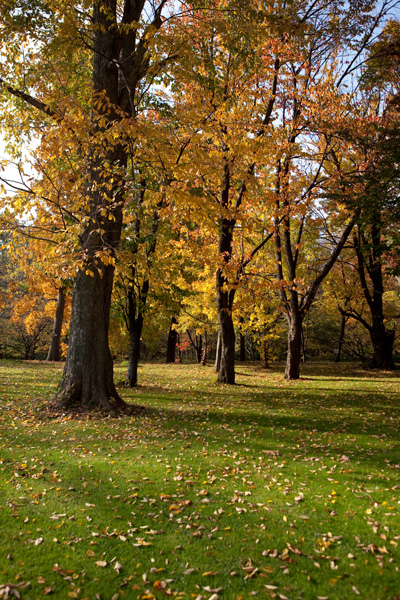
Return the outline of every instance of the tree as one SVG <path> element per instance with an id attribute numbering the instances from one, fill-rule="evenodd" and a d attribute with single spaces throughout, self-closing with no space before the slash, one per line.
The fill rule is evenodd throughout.
<path id="1" fill-rule="evenodd" d="M 189 203 L 192 221 L 197 218 L 217 248 L 214 257 L 221 357 L 218 379 L 223 383 L 234 383 L 235 330 L 233 317 L 235 294 L 241 283 L 245 269 L 271 238 L 275 237 L 278 252 L 279 235 L 264 226 L 274 216 L 276 230 L 297 222 L 304 235 L 301 212 L 313 196 L 320 182 L 322 166 L 329 150 L 334 122 L 340 120 L 345 104 L 340 98 L 340 84 L 352 70 L 369 42 L 376 23 L 369 13 L 371 6 L 361 2 L 344 9 L 340 2 L 296 2 L 271 10 L 254 5 L 243 15 L 234 1 L 228 3 L 215 1 L 209 14 L 188 18 L 185 25 L 192 30 L 190 54 L 175 73 L 182 85 L 176 93 L 177 118 L 181 120 L 181 138 L 188 139 L 188 150 L 179 170 L 175 171 L 174 190 Z M 287 310 L 293 342 L 289 343 L 289 361 L 293 366 L 298 358 L 297 346 L 302 317 L 295 317 L 296 291 L 292 289 L 294 280 L 288 277 L 291 301 L 282 293 L 282 301 Z M 288 183 L 297 181 L 297 170 L 306 162 L 311 165 L 309 173 L 304 173 L 302 190 L 297 184 L 287 197 Z M 311 304 L 316 291 L 338 254 L 334 249 L 323 274 L 313 285 L 308 297 Z M 339 52 L 347 52 L 358 36 L 360 41 L 348 66 L 339 59 Z M 339 252 L 353 225 L 353 220 L 336 246 Z M 298 366 L 287 371 L 288 378 L 298 378 Z M 317 148 L 317 161 L 310 158 L 310 147 Z M 282 288 L 286 285 L 284 274 L 277 271 Z M 290 249 L 290 236 L 286 235 L 285 248 Z M 290 276 L 296 271 L 295 265 L 290 264 Z M 326 103 L 321 108 L 321 97 Z M 338 24 L 337 13 L 342 16 Z"/>
<path id="2" fill-rule="evenodd" d="M 383 29 L 378 39 L 369 50 L 367 62 L 361 77 L 362 97 L 365 112 L 370 118 L 370 125 L 360 130 L 344 130 L 342 135 L 353 144 L 353 151 L 358 154 L 360 163 L 365 165 L 361 178 L 355 181 L 354 174 L 350 178 L 354 184 L 353 203 L 359 207 L 361 217 L 353 238 L 353 246 L 356 257 L 356 265 L 362 292 L 371 315 L 367 319 L 347 301 L 340 309 L 344 318 L 352 317 L 360 322 L 369 332 L 373 348 L 373 355 L 369 366 L 375 368 L 394 369 L 393 349 L 394 331 L 387 328 L 384 312 L 384 285 L 392 269 L 388 261 L 397 262 L 399 254 L 396 231 L 399 220 L 400 160 L 399 148 L 400 100 L 398 59 L 400 55 L 400 28 L 398 22 L 389 22 Z"/>
<path id="3" fill-rule="evenodd" d="M 79 198 L 77 207 L 79 242 L 77 249 L 80 261 L 74 284 L 68 352 L 59 399 L 66 406 L 83 406 L 95 405 L 114 412 L 128 408 L 116 390 L 113 380 L 113 365 L 108 343 L 109 318 L 115 261 L 121 234 L 125 196 L 124 176 L 128 163 L 135 160 L 135 140 L 138 135 L 136 125 L 140 101 L 149 83 L 142 84 L 152 68 L 154 74 L 168 62 L 171 44 L 162 50 L 162 60 L 157 64 L 151 60 L 157 32 L 163 24 L 162 13 L 166 0 L 148 4 L 145 10 L 145 1 L 96 0 L 92 6 L 84 4 L 78 10 L 66 3 L 36 3 L 33 12 L 35 17 L 30 24 L 27 14 L 27 28 L 21 35 L 29 40 L 29 33 L 37 34 L 38 46 L 32 46 L 36 70 L 31 69 L 32 77 L 40 73 L 42 80 L 30 80 L 29 94 L 12 85 L 6 76 L 1 78 L 3 89 L 13 96 L 40 110 L 51 119 L 61 139 L 69 134 L 70 144 L 75 141 L 75 155 L 81 166 L 78 174 L 73 176 Z M 68 97 L 62 96 L 65 89 L 56 89 L 60 96 L 53 99 L 54 79 L 50 77 L 48 88 L 43 90 L 40 54 L 63 63 L 63 77 L 68 76 L 67 63 L 59 52 L 64 51 L 67 39 L 69 54 L 76 57 L 76 47 L 80 52 L 77 62 L 84 62 L 84 89 L 67 89 Z M 1 25 L 11 36 L 20 34 L 21 29 L 19 6 L 3 7 Z M 83 95 L 85 103 L 75 118 L 77 107 Z M 78 135 L 83 123 L 85 137 Z M 35 88 L 44 100 L 34 97 Z M 73 76 L 73 88 L 79 81 Z M 85 97 L 87 88 L 90 92 L 89 97 Z"/>

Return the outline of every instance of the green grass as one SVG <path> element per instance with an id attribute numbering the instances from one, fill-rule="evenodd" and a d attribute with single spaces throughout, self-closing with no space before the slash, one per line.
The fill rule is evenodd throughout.
<path id="1" fill-rule="evenodd" d="M 237 386 L 218 386 L 212 367 L 177 365 L 143 365 L 139 373 L 141 386 L 133 390 L 120 387 L 124 399 L 147 406 L 147 413 L 134 417 L 73 420 L 67 416 L 50 420 L 41 405 L 55 393 L 62 369 L 61 365 L 4 361 L 0 363 L 0 518 L 1 522 L 0 585 L 29 583 L 27 588 L 17 588 L 24 600 L 44 597 L 91 599 L 179 598 L 228 599 L 266 598 L 313 599 L 394 599 L 400 597 L 400 378 L 397 373 L 369 373 L 348 365 L 323 364 L 304 366 L 302 381 L 284 382 L 281 368 L 266 372 L 253 365 L 238 365 Z M 124 365 L 117 368 L 116 380 L 124 381 Z"/>

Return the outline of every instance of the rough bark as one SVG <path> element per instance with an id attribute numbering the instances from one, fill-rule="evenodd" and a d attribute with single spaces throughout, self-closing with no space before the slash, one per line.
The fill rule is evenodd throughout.
<path id="1" fill-rule="evenodd" d="M 117 22 L 117 4 L 115 0 L 96 0 L 93 5 L 93 61 L 92 65 L 93 93 L 91 136 L 86 162 L 85 195 L 86 201 L 84 227 L 80 239 L 82 256 L 84 263 L 75 280 L 72 301 L 69 348 L 59 398 L 66 406 L 96 406 L 115 413 L 129 409 L 117 392 L 113 380 L 113 364 L 108 342 L 108 327 L 114 271 L 113 263 L 121 236 L 124 199 L 124 188 L 118 181 L 128 162 L 128 146 L 121 142 L 114 146 L 107 146 L 107 133 L 121 117 L 122 112 L 135 119 L 135 109 L 132 101 L 138 83 L 145 75 L 149 65 L 145 37 L 139 39 L 135 28 L 128 25 L 139 22 L 145 4 L 144 0 L 133 2 L 127 0 L 123 3 L 122 22 L 128 26 L 122 34 Z M 160 12 L 166 0 L 160 0 L 158 7 L 154 12 L 153 26 L 157 28 L 161 26 Z M 107 261 L 99 258 L 103 252 L 107 255 Z"/>
<path id="2" fill-rule="evenodd" d="M 171 323 L 168 335 L 167 347 L 167 351 L 166 362 L 169 363 L 175 363 L 176 349 L 178 333 L 177 332 L 175 326 L 177 323 L 175 316 L 172 316 Z"/>
<path id="3" fill-rule="evenodd" d="M 49 351 L 47 357 L 47 361 L 61 361 L 61 335 L 64 316 L 65 302 L 65 287 L 60 287 L 58 291 L 56 311 L 55 316 L 52 335 Z"/>
<path id="4" fill-rule="evenodd" d="M 235 383 L 235 335 L 231 312 L 227 309 L 219 309 L 218 312 L 219 325 L 221 338 L 221 351 L 220 368 L 218 372 L 218 380 L 220 383 L 233 384 Z"/>
<path id="5" fill-rule="evenodd" d="M 288 318 L 289 325 L 288 334 L 288 349 L 286 366 L 285 371 L 285 378 L 289 380 L 294 380 L 299 379 L 300 375 L 301 348 L 302 338 L 302 322 L 298 313 L 297 315 L 293 315 Z"/>
<path id="6" fill-rule="evenodd" d="M 60 393 L 60 398 L 67 407 L 78 407 L 87 408 L 94 405 L 115 413 L 126 406 L 117 392 L 113 380 L 113 364 L 108 342 L 108 330 L 110 303 L 113 278 L 113 266 L 104 267 L 103 276 L 96 272 L 91 277 L 83 271 L 79 271 L 76 278 L 73 294 L 69 348 L 63 376 L 62 389 Z"/>
<path id="7" fill-rule="evenodd" d="M 373 346 L 373 355 L 369 365 L 372 368 L 388 370 L 395 370 L 395 365 L 393 355 L 394 331 L 390 331 L 386 330 L 384 322 L 379 314 L 377 318 L 373 319 L 373 323 L 370 332 L 371 341 Z"/>

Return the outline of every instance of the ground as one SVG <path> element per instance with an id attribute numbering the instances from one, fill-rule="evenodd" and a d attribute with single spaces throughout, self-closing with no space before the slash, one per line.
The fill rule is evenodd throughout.
<path id="1" fill-rule="evenodd" d="M 24 600 L 44 597 L 113 600 L 176 598 L 214 600 L 258 598 L 297 599 L 400 599 L 400 377 L 398 373 L 368 372 L 350 365 L 306 364 L 301 381 L 285 382 L 281 365 L 266 372 L 256 365 L 238 365 L 237 386 L 220 386 L 210 365 L 140 365 L 138 389 L 123 388 L 126 364 L 116 368 L 120 391 L 125 400 L 145 406 L 147 411 L 120 419 L 53 414 L 46 409 L 46 401 L 55 395 L 63 365 L 34 362 L 1 361 L 0 366 L 0 525 L 2 533 L 0 552 L 0 599 L 19 593 Z"/>

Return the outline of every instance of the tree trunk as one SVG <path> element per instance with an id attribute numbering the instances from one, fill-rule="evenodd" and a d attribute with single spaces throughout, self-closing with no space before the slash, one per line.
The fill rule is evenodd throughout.
<path id="1" fill-rule="evenodd" d="M 260 354 L 261 364 L 264 369 L 268 369 L 270 368 L 269 359 L 269 346 L 267 341 L 263 340 L 261 345 L 261 349 Z"/>
<path id="2" fill-rule="evenodd" d="M 373 319 L 373 323 L 370 332 L 371 341 L 373 346 L 373 356 L 369 365 L 372 368 L 376 369 L 395 370 L 395 365 L 393 355 L 394 331 L 387 331 L 384 324 L 383 319 L 380 318 L 380 315 L 376 315 Z"/>
<path id="3" fill-rule="evenodd" d="M 167 346 L 167 350 L 166 363 L 175 363 L 176 348 L 177 340 L 177 332 L 174 326 L 178 323 L 175 317 L 176 316 L 172 316 L 171 323 L 168 336 Z"/>
<path id="4" fill-rule="evenodd" d="M 130 386 L 133 387 L 137 385 L 138 377 L 138 364 L 140 357 L 140 343 L 144 320 L 144 314 L 148 290 L 149 288 L 149 281 L 145 280 L 142 287 L 141 295 L 137 303 L 133 286 L 129 291 L 128 302 L 128 322 L 130 341 L 127 380 Z"/>
<path id="5" fill-rule="evenodd" d="M 203 350 L 202 361 L 201 361 L 203 366 L 206 366 L 207 362 L 208 352 L 208 340 L 207 331 L 205 331 L 204 336 L 204 346 Z"/>
<path id="6" fill-rule="evenodd" d="M 288 336 L 288 349 L 285 373 L 285 378 L 289 380 L 294 380 L 299 379 L 300 375 L 301 348 L 302 334 L 302 322 L 300 316 L 291 314 L 288 318 L 289 325 Z"/>
<path id="7" fill-rule="evenodd" d="M 220 367 L 218 373 L 218 380 L 220 383 L 235 384 L 235 370 L 234 366 L 235 362 L 235 335 L 231 312 L 225 309 L 226 310 L 218 308 L 218 314 L 221 342 L 221 352 Z"/>
<path id="8" fill-rule="evenodd" d="M 220 369 L 221 357 L 221 338 L 220 331 L 218 331 L 216 349 L 216 355 L 214 369 L 216 373 L 218 373 Z"/>
<path id="9" fill-rule="evenodd" d="M 59 397 L 67 407 L 80 407 L 98 406 L 112 412 L 116 412 L 127 407 L 116 391 L 113 380 L 113 364 L 108 342 L 108 331 L 110 304 L 113 279 L 113 266 L 104 267 L 102 278 L 96 270 L 91 277 L 81 270 L 77 274 L 73 292 L 71 315 L 70 338 L 66 363 L 63 376 L 62 387 Z"/>
<path id="10" fill-rule="evenodd" d="M 347 320 L 346 316 L 342 315 L 341 326 L 339 339 L 338 344 L 338 351 L 335 360 L 337 364 L 340 360 L 341 354 L 344 340 L 345 332 L 345 328 Z"/>
<path id="11" fill-rule="evenodd" d="M 79 236 L 82 264 L 75 281 L 72 300 L 70 332 L 70 340 L 59 399 L 65 404 L 84 407 L 91 405 L 101 407 L 114 413 L 129 409 L 127 404 L 118 395 L 113 380 L 113 366 L 108 340 L 109 319 L 115 260 L 121 236 L 125 195 L 124 184 L 126 169 L 131 152 L 132 139 L 124 139 L 124 128 L 118 129 L 118 136 L 114 127 L 123 119 L 136 119 L 136 108 L 133 104 L 138 84 L 147 73 L 150 63 L 147 39 L 150 31 L 162 27 L 161 10 L 167 0 L 159 0 L 158 5 L 152 2 L 153 19 L 140 38 L 137 28 L 131 26 L 140 22 L 146 0 L 125 0 L 119 4 L 114 0 L 94 0 L 91 17 L 92 25 L 91 46 L 93 54 L 92 67 L 92 89 L 91 124 L 87 144 L 88 148 L 84 167 L 85 176 L 82 203 L 82 232 Z M 116 22 L 121 19 L 121 26 Z"/>
<path id="12" fill-rule="evenodd" d="M 177 340 L 178 358 L 178 363 L 182 364 L 182 351 L 180 343 L 180 335 L 181 334 L 177 333 Z"/>
<path id="13" fill-rule="evenodd" d="M 395 369 L 393 354 L 394 332 L 386 331 L 383 309 L 383 295 L 384 291 L 382 261 L 383 251 L 381 240 L 382 215 L 378 209 L 373 212 L 374 219 L 370 229 L 370 239 L 366 238 L 366 233 L 360 226 L 354 237 L 354 246 L 356 253 L 361 286 L 365 297 L 370 309 L 372 321 L 372 325 L 367 325 L 373 348 L 373 355 L 369 367 L 391 370 Z M 366 273 L 368 273 L 372 286 L 367 284 Z"/>
<path id="14" fill-rule="evenodd" d="M 202 336 L 201 334 L 197 337 L 196 335 L 196 348 L 195 346 L 196 353 L 197 363 L 200 364 L 202 360 L 203 352 L 203 343 Z"/>
<path id="15" fill-rule="evenodd" d="M 47 361 L 60 361 L 61 357 L 60 347 L 61 343 L 61 334 L 63 322 L 65 305 L 65 288 L 60 287 L 58 291 L 57 303 L 52 336 L 51 342 L 49 350 L 47 357 Z"/>
<path id="16" fill-rule="evenodd" d="M 98 406 L 115 413 L 128 407 L 117 392 L 113 380 L 113 365 L 108 340 L 109 318 L 113 283 L 115 252 L 119 244 L 122 227 L 122 213 L 124 197 L 122 186 L 117 187 L 114 171 L 125 168 L 127 163 L 127 149 L 121 145 L 107 147 L 99 142 L 118 119 L 115 109 L 118 105 L 119 89 L 117 30 L 115 26 L 116 16 L 116 6 L 113 0 L 94 1 L 93 14 L 93 65 L 92 69 L 93 89 L 92 120 L 88 153 L 86 158 L 85 203 L 86 223 L 80 237 L 83 265 L 76 276 L 72 299 L 70 331 L 70 339 L 59 399 L 67 406 Z M 100 105 L 97 98 L 105 96 L 105 101 Z M 102 253 L 108 257 L 102 260 Z"/>

